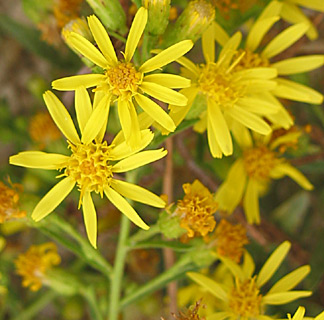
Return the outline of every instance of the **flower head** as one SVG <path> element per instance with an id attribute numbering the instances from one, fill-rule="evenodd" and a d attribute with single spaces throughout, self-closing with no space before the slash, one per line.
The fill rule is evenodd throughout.
<path id="1" fill-rule="evenodd" d="M 262 319 L 266 312 L 266 305 L 279 305 L 288 303 L 302 297 L 306 297 L 312 294 L 310 291 L 301 291 L 293 290 L 306 276 L 310 271 L 310 267 L 307 265 L 299 268 L 288 274 L 275 283 L 265 295 L 261 289 L 278 269 L 289 250 L 290 246 L 290 242 L 284 242 L 275 250 L 264 264 L 258 275 L 253 275 L 255 266 L 251 257 L 246 253 L 244 262 L 242 267 L 227 259 L 222 259 L 224 263 L 232 273 L 232 282 L 228 285 L 213 280 L 199 273 L 188 273 L 189 277 L 212 294 L 223 303 L 223 307 L 211 317 L 226 319 Z"/>
<path id="2" fill-rule="evenodd" d="M 118 59 L 115 52 L 111 41 L 104 27 L 95 15 L 88 17 L 89 27 L 99 49 L 86 39 L 78 34 L 71 32 L 65 35 L 70 46 L 104 70 L 102 74 L 91 74 L 74 76 L 53 81 L 53 88 L 60 90 L 75 90 L 81 85 L 87 88 L 95 87 L 94 91 L 99 93 L 100 98 L 106 97 L 107 101 L 117 101 L 119 118 L 126 141 L 131 147 L 136 148 L 140 143 L 141 138 L 139 121 L 137 117 L 135 103 L 141 107 L 143 111 L 161 126 L 169 131 L 175 131 L 175 124 L 166 112 L 156 103 L 145 95 L 149 95 L 163 102 L 184 106 L 188 100 L 183 95 L 171 89 L 189 87 L 190 81 L 176 75 L 166 74 L 146 74 L 158 69 L 180 57 L 192 48 L 193 44 L 189 39 L 176 44 L 161 52 L 138 67 L 133 63 L 132 59 L 147 22 L 147 10 L 143 7 L 138 10 L 130 29 L 122 59 Z"/>
<path id="3" fill-rule="evenodd" d="M 235 71 L 242 71 L 251 68 L 267 67 L 276 68 L 278 75 L 276 79 L 277 86 L 271 90 L 271 95 L 267 95 L 263 97 L 265 105 L 273 104 L 277 106 L 277 112 L 265 115 L 271 122 L 281 127 L 288 128 L 294 123 L 291 117 L 277 98 L 281 98 L 314 104 L 321 104 L 323 100 L 323 95 L 316 91 L 306 86 L 285 78 L 287 76 L 313 70 L 324 65 L 324 55 L 316 55 L 302 56 L 281 60 L 275 62 L 271 61 L 282 52 L 291 46 L 303 36 L 309 28 L 309 24 L 305 23 L 299 23 L 287 28 L 275 37 L 263 47 L 260 47 L 267 33 L 274 24 L 279 20 L 282 4 L 277 1 L 272 1 L 264 10 L 252 26 L 246 40 L 244 48 L 239 49 L 236 57 L 242 57 L 235 67 Z M 228 36 L 222 32 L 215 33 L 217 41 L 225 47 Z"/>
<path id="4" fill-rule="evenodd" d="M 11 187 L 10 187 L 6 185 L 2 182 L 0 180 L 0 223 L 4 223 L 6 221 L 17 218 L 22 218 L 26 216 L 26 211 L 20 210 L 19 205 L 19 192 L 22 191 L 22 185 L 18 184 L 13 184 L 9 181 L 11 185 Z"/>
<path id="5" fill-rule="evenodd" d="M 129 171 L 164 157 L 166 153 L 163 149 L 138 152 L 147 146 L 153 138 L 153 134 L 148 130 L 141 131 L 141 145 L 136 149 L 132 149 L 123 141 L 115 140 L 110 144 L 102 140 L 104 135 L 103 126 L 107 118 L 108 109 L 106 108 L 108 97 L 101 99 L 99 103 L 92 106 L 89 95 L 84 87 L 76 89 L 76 110 L 78 123 L 82 135 L 80 139 L 69 113 L 54 93 L 47 91 L 43 96 L 48 109 L 55 123 L 68 140 L 68 147 L 71 152 L 70 156 L 58 154 L 52 154 L 36 151 L 26 151 L 10 157 L 10 163 L 25 167 L 57 170 L 61 171 L 60 177 L 65 177 L 48 192 L 35 208 L 32 214 L 32 218 L 37 221 L 41 220 L 53 211 L 73 189 L 75 184 L 80 192 L 79 208 L 82 204 L 86 230 L 91 244 L 96 248 L 97 228 L 97 220 L 95 208 L 91 196 L 91 192 L 99 193 L 103 198 L 103 194 L 123 213 L 138 226 L 144 229 L 149 228 L 130 205 L 122 196 L 157 207 L 164 207 L 165 203 L 162 199 L 145 189 L 130 183 L 115 178 L 114 174 Z"/>
<path id="6" fill-rule="evenodd" d="M 175 212 L 180 218 L 180 226 L 187 230 L 187 236 L 190 238 L 194 237 L 196 233 L 197 234 L 202 236 L 206 236 L 210 232 L 214 230 L 216 223 L 213 215 L 216 211 L 218 206 L 214 199 L 213 195 L 209 191 L 206 187 L 202 185 L 200 181 L 196 180 L 192 184 L 188 183 L 184 184 L 183 187 L 185 194 L 183 200 L 179 200 Z"/>
<path id="7" fill-rule="evenodd" d="M 56 245 L 52 242 L 48 242 L 41 245 L 34 245 L 30 247 L 26 253 L 19 255 L 15 262 L 17 275 L 18 274 L 23 277 L 22 285 L 25 287 L 30 287 L 30 290 L 35 291 L 39 290 L 43 284 L 47 282 L 46 274 L 47 270 L 56 265 L 60 264 L 61 260 L 58 254 Z"/>
<path id="8" fill-rule="evenodd" d="M 313 186 L 302 173 L 293 167 L 281 152 L 276 151 L 281 145 L 285 145 L 290 141 L 295 141 L 299 136 L 301 132 L 290 132 L 273 140 L 271 140 L 271 135 L 266 136 L 254 135 L 254 142 L 249 132 L 242 127 L 237 126 L 234 132 L 234 135 L 243 152 L 240 158 L 236 160 L 229 171 L 226 179 L 216 193 L 216 200 L 219 204 L 220 209 L 231 214 L 243 198 L 243 205 L 246 216 L 249 223 L 260 223 L 260 218 L 258 198 L 264 193 L 265 189 L 272 179 L 278 179 L 287 175 L 297 182 L 301 186 L 307 190 L 311 190 Z"/>
<path id="9" fill-rule="evenodd" d="M 256 67 L 240 71 L 235 69 L 245 54 L 238 55 L 238 46 L 241 40 L 241 33 L 237 33 L 226 42 L 217 59 L 215 59 L 215 48 L 213 39 L 215 39 L 216 29 L 213 24 L 203 35 L 202 42 L 203 53 L 207 63 L 196 65 L 186 58 L 181 58 L 177 61 L 183 65 L 182 74 L 192 80 L 191 87 L 179 91 L 188 97 L 188 104 L 184 107 L 170 105 L 170 114 L 177 125 L 182 121 L 192 107 L 199 110 L 193 110 L 202 119 L 194 128 L 201 133 L 207 129 L 207 134 L 210 150 L 213 157 L 219 157 L 231 155 L 233 151 L 232 139 L 230 133 L 230 128 L 233 122 L 238 122 L 251 129 L 261 134 L 267 134 L 271 132 L 271 127 L 261 118 L 277 111 L 279 106 L 267 102 L 265 98 L 277 84 L 272 80 L 277 74 L 276 69 L 264 67 Z M 193 105 L 197 96 L 203 99 L 201 106 Z"/>

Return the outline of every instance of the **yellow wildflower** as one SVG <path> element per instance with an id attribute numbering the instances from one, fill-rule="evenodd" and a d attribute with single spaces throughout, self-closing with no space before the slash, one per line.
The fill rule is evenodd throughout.
<path id="1" fill-rule="evenodd" d="M 56 245 L 52 242 L 48 242 L 41 245 L 34 245 L 30 247 L 26 253 L 19 255 L 15 262 L 17 275 L 18 274 L 23 277 L 22 285 L 25 287 L 30 287 L 30 290 L 35 291 L 39 290 L 43 284 L 45 284 L 47 280 L 46 274 L 47 270 L 56 265 L 60 264 L 61 260 L 58 254 Z"/>
<path id="2" fill-rule="evenodd" d="M 217 225 L 214 236 L 211 243 L 215 245 L 218 256 L 226 257 L 232 260 L 237 263 L 239 263 L 244 252 L 244 245 L 249 243 L 246 233 L 246 229 L 241 224 L 234 225 L 223 218 Z"/>
<path id="3" fill-rule="evenodd" d="M 49 114 L 44 112 L 39 112 L 31 118 L 29 125 L 29 133 L 33 141 L 39 143 L 39 147 L 42 149 L 50 143 L 61 138 L 61 134 L 55 125 Z"/>
<path id="4" fill-rule="evenodd" d="M 149 95 L 163 102 L 182 106 L 187 103 L 187 98 L 171 88 L 182 88 L 190 86 L 190 81 L 180 76 L 169 74 L 145 74 L 156 70 L 177 59 L 190 50 L 193 44 L 190 40 L 185 40 L 170 47 L 145 62 L 138 69 L 131 61 L 147 22 L 147 10 L 143 7 L 138 10 L 129 32 L 122 60 L 118 60 L 110 39 L 103 25 L 94 15 L 88 17 L 88 23 L 99 50 L 85 38 L 73 32 L 66 35 L 68 43 L 73 46 L 75 50 L 103 69 L 104 74 L 96 74 L 78 75 L 57 80 L 52 83 L 54 89 L 63 90 L 76 90 L 81 84 L 87 88 L 95 87 L 94 91 L 99 93 L 100 98 L 105 96 L 108 101 L 118 101 L 118 113 L 122 129 L 127 143 L 134 148 L 140 144 L 141 137 L 139 124 L 134 103 L 138 104 L 143 110 L 147 114 L 168 131 L 174 131 L 176 127 L 169 115 L 156 103 L 145 95 Z"/>
<path id="5" fill-rule="evenodd" d="M 308 318 L 304 317 L 305 313 L 305 308 L 303 307 L 299 307 L 293 316 L 292 318 L 290 314 L 287 315 L 288 320 L 303 320 Z M 324 320 L 324 311 L 322 312 L 314 318 L 309 318 L 307 319 L 318 320 Z"/>
<path id="6" fill-rule="evenodd" d="M 267 118 L 273 123 L 282 127 L 287 128 L 293 124 L 291 117 L 277 98 L 281 98 L 314 104 L 321 104 L 323 101 L 323 95 L 311 88 L 282 77 L 309 71 L 316 69 L 324 65 L 324 55 L 313 55 L 296 57 L 273 62 L 271 60 L 299 40 L 309 29 L 309 25 L 304 23 L 300 23 L 287 28 L 275 37 L 261 50 L 260 46 L 269 29 L 279 20 L 279 16 L 282 4 L 277 1 L 272 1 L 264 10 L 252 26 L 246 40 L 244 49 L 238 51 L 237 56 L 243 56 L 235 67 L 237 71 L 260 67 L 269 67 L 277 69 L 278 77 L 276 78 L 277 86 L 271 90 L 271 95 L 268 94 L 263 96 L 265 103 L 276 104 L 279 108 L 279 112 L 267 115 Z M 223 32 L 215 32 L 216 40 L 221 44 L 226 45 L 226 40 L 228 37 L 223 29 Z M 260 108 L 257 104 L 254 108 Z M 218 25 L 217 30 L 222 28 Z"/>
<path id="7" fill-rule="evenodd" d="M 201 274 L 191 272 L 187 275 L 197 283 L 214 295 L 214 297 L 223 303 L 222 309 L 210 316 L 208 319 L 241 319 L 245 320 L 252 319 L 264 319 L 267 305 L 279 305 L 288 303 L 297 299 L 311 295 L 311 291 L 302 291 L 293 290 L 306 276 L 310 271 L 310 267 L 307 265 L 301 267 L 288 274 L 275 283 L 267 293 L 261 293 L 261 289 L 270 279 L 277 270 L 286 256 L 290 248 L 290 243 L 286 241 L 279 246 L 270 256 L 264 264 L 258 275 L 253 275 L 255 267 L 253 260 L 250 255 L 246 253 L 243 265 L 241 267 L 228 259 L 223 259 L 224 264 L 228 267 L 233 275 L 231 285 L 225 285 L 221 282 L 215 281 Z"/>
<path id="8" fill-rule="evenodd" d="M 213 195 L 209 191 L 200 181 L 196 180 L 191 184 L 189 183 L 184 184 L 183 189 L 185 193 L 183 200 L 179 200 L 175 212 L 180 218 L 180 226 L 187 230 L 187 236 L 190 238 L 194 237 L 196 233 L 197 234 L 202 236 L 206 236 L 210 232 L 214 230 L 216 223 L 213 215 L 216 211 L 218 206 L 214 199 Z"/>
<path id="9" fill-rule="evenodd" d="M 36 221 L 41 220 L 53 211 L 73 189 L 76 184 L 80 193 L 79 208 L 82 203 L 85 224 L 88 237 L 92 245 L 96 248 L 97 234 L 97 220 L 95 208 L 91 196 L 91 192 L 99 193 L 102 198 L 104 193 L 110 201 L 124 214 L 137 225 L 145 230 L 149 228 L 130 205 L 122 196 L 157 207 L 165 207 L 165 202 L 156 195 L 141 187 L 115 178 L 113 173 L 121 173 L 129 171 L 164 157 L 167 152 L 162 149 L 139 152 L 147 146 L 153 138 L 153 134 L 149 129 L 141 131 L 141 145 L 136 149 L 132 149 L 123 142 L 114 141 L 109 145 L 103 139 L 104 133 L 102 129 L 107 117 L 109 97 L 104 97 L 98 104 L 94 103 L 93 109 L 87 90 L 83 87 L 76 89 L 76 103 L 75 103 L 77 119 L 81 133 L 80 139 L 69 113 L 61 102 L 52 92 L 48 91 L 44 94 L 44 99 L 48 109 L 55 123 L 68 140 L 68 147 L 71 151 L 71 155 L 51 154 L 38 151 L 26 151 L 10 157 L 10 163 L 24 167 L 65 171 L 58 177 L 65 177 L 58 184 L 51 189 L 37 205 L 32 214 L 32 218 Z"/>
<path id="10" fill-rule="evenodd" d="M 321 0 L 283 0 L 283 6 L 281 12 L 281 16 L 287 21 L 293 24 L 303 22 L 309 24 L 310 28 L 307 32 L 307 36 L 312 40 L 317 39 L 318 35 L 316 28 L 308 17 L 304 13 L 299 6 L 322 12 L 324 12 L 324 2 Z"/>
<path id="11" fill-rule="evenodd" d="M 271 127 L 261 118 L 270 114 L 277 112 L 278 106 L 266 101 L 269 91 L 274 89 L 276 84 L 272 79 L 278 75 L 275 68 L 260 67 L 239 71 L 235 70 L 235 66 L 240 62 L 244 55 L 237 56 L 237 49 L 242 37 L 240 32 L 238 32 L 226 42 L 217 59 L 215 61 L 215 36 L 216 30 L 212 24 L 203 35 L 202 40 L 202 50 L 207 64 L 196 65 L 188 59 L 183 57 L 177 60 L 184 67 L 182 71 L 183 75 L 190 78 L 192 81 L 190 88 L 183 89 L 179 91 L 188 97 L 188 104 L 184 107 L 169 105 L 171 110 L 170 114 L 177 126 L 184 118 L 192 106 L 195 99 L 198 95 L 203 98 L 202 105 L 204 109 L 199 111 L 200 123 L 195 126 L 196 131 L 202 132 L 207 129 L 207 134 L 210 150 L 213 157 L 222 157 L 223 154 L 227 156 L 232 154 L 233 150 L 232 138 L 229 130 L 232 122 L 238 122 L 255 131 L 262 134 L 267 134 L 271 132 Z"/>
<path id="12" fill-rule="evenodd" d="M 249 132 L 243 127 L 236 126 L 236 128 L 233 132 L 236 139 L 243 152 L 240 158 L 235 161 L 229 171 L 226 179 L 217 191 L 216 196 L 216 200 L 219 204 L 220 209 L 230 213 L 234 212 L 233 211 L 243 198 L 243 206 L 248 223 L 260 223 L 259 203 L 258 199 L 272 179 L 278 179 L 288 175 L 302 187 L 307 190 L 313 189 L 312 185 L 302 173 L 289 164 L 288 160 L 286 160 L 280 152 L 276 152 L 276 148 L 280 148 L 282 144 L 286 144 L 290 141 L 295 141 L 299 136 L 301 132 L 294 132 L 281 136 L 276 139 L 271 141 L 271 135 L 266 136 L 254 135 L 254 143 Z"/>
<path id="13" fill-rule="evenodd" d="M 20 210 L 19 205 L 19 194 L 22 190 L 22 185 L 18 184 L 13 184 L 9 181 L 11 185 L 11 187 L 6 186 L 3 182 L 0 181 L 0 223 L 4 223 L 6 221 L 17 218 L 22 218 L 26 216 L 26 211 Z"/>

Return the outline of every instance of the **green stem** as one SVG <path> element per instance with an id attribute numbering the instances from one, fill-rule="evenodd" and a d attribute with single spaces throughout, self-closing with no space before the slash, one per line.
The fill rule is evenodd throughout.
<path id="1" fill-rule="evenodd" d="M 93 289 L 94 288 L 89 287 L 89 288 L 85 290 L 82 294 L 85 299 L 87 300 L 90 311 L 90 318 L 96 320 L 103 320 L 103 318 L 98 306 L 98 304 L 95 293 Z"/>
<path id="2" fill-rule="evenodd" d="M 120 231 L 115 262 L 111 284 L 111 290 L 110 299 L 109 306 L 110 304 L 109 313 L 109 320 L 117 320 L 119 312 L 119 302 L 121 290 L 121 286 L 124 270 L 125 259 L 127 252 L 128 248 L 126 244 L 129 232 L 130 226 L 130 220 L 124 215 L 122 214 Z"/>
<path id="3" fill-rule="evenodd" d="M 121 309 L 134 302 L 137 301 L 155 291 L 166 286 L 170 282 L 181 277 L 184 277 L 186 272 L 198 269 L 199 267 L 192 263 L 191 255 L 185 255 L 180 259 L 169 269 L 143 286 L 138 289 L 127 296 L 121 301 L 120 306 Z"/>
<path id="4" fill-rule="evenodd" d="M 130 246 L 134 246 L 135 245 L 139 242 L 141 242 L 149 239 L 157 234 L 161 233 L 160 232 L 160 229 L 158 225 L 159 224 L 156 224 L 152 226 L 151 225 L 149 230 L 140 230 L 133 235 L 129 238 L 129 242 Z"/>

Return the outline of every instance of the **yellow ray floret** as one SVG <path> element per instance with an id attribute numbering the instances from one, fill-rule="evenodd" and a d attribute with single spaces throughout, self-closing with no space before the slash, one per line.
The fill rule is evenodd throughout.
<path id="1" fill-rule="evenodd" d="M 95 87 L 94 91 L 104 93 L 108 101 L 118 101 L 118 113 L 122 129 L 127 143 L 134 148 L 140 144 L 140 130 L 136 110 L 136 103 L 155 121 L 167 131 L 174 131 L 176 127 L 169 115 L 155 102 L 144 95 L 146 94 L 162 102 L 182 106 L 187 103 L 187 97 L 171 89 L 189 87 L 190 81 L 179 76 L 163 74 L 146 75 L 146 73 L 157 70 L 182 56 L 192 48 L 193 44 L 191 40 L 184 40 L 164 50 L 138 67 L 133 63 L 132 59 L 147 22 L 147 10 L 143 7 L 138 10 L 131 27 L 126 43 L 124 59 L 118 59 L 110 39 L 105 29 L 97 17 L 93 16 L 88 17 L 89 27 L 99 49 L 85 38 L 73 32 L 66 35 L 69 43 L 75 50 L 103 69 L 103 74 L 91 74 L 74 76 L 57 80 L 52 83 L 54 89 L 63 90 L 75 90 L 81 85 L 87 88 Z M 166 83 L 169 76 L 171 84 Z"/>
<path id="2" fill-rule="evenodd" d="M 58 127 L 68 140 L 68 147 L 71 152 L 70 156 L 58 154 L 50 154 L 38 151 L 26 151 L 10 157 L 10 163 L 24 167 L 57 170 L 61 171 L 60 177 L 65 177 L 49 191 L 36 206 L 31 217 L 36 221 L 41 220 L 53 211 L 68 195 L 76 185 L 80 193 L 79 207 L 82 203 L 85 226 L 88 237 L 92 245 L 96 248 L 97 236 L 97 220 L 95 208 L 91 196 L 91 192 L 99 193 L 102 197 L 104 193 L 110 201 L 124 214 L 137 225 L 145 230 L 149 228 L 130 205 L 123 197 L 124 196 L 133 200 L 161 208 L 165 206 L 164 200 L 144 188 L 116 179 L 114 173 L 126 172 L 160 159 L 168 153 L 164 149 L 139 152 L 150 143 L 153 138 L 153 134 L 149 129 L 140 131 L 141 141 L 137 148 L 131 148 L 123 141 L 118 142 L 113 141 L 110 145 L 102 139 L 101 129 L 108 116 L 107 97 L 103 98 L 94 109 L 87 92 L 83 86 L 76 90 L 76 101 L 77 119 L 82 136 L 80 138 L 69 114 L 65 107 L 53 93 L 48 90 L 43 96 L 48 109 Z"/>

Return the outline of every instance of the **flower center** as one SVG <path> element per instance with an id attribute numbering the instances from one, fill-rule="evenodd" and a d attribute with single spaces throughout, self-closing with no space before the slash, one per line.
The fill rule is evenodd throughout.
<path id="1" fill-rule="evenodd" d="M 85 191 L 94 191 L 102 196 L 103 196 L 103 190 L 105 186 L 109 186 L 113 175 L 112 170 L 112 165 L 109 164 L 110 156 L 110 150 L 111 146 L 108 146 L 106 141 L 102 143 L 92 143 L 87 145 L 79 144 L 75 145 L 71 144 L 68 146 L 72 149 L 72 154 L 69 160 L 64 173 L 65 175 L 69 176 L 75 180 L 81 192 L 81 199 Z"/>
<path id="2" fill-rule="evenodd" d="M 201 91 L 206 95 L 214 100 L 218 104 L 224 107 L 228 107 L 233 106 L 238 99 L 244 95 L 244 86 L 238 86 L 231 72 L 228 72 L 214 63 L 209 63 L 202 68 L 201 74 L 198 81 Z"/>
<path id="3" fill-rule="evenodd" d="M 179 200 L 178 203 L 176 212 L 180 215 L 180 226 L 187 230 L 188 237 L 194 237 L 195 233 L 197 233 L 203 236 L 206 236 L 208 232 L 212 232 L 214 230 L 216 223 L 213 215 L 217 208 L 217 204 L 214 200 L 208 189 L 204 187 L 201 183 L 196 180 L 193 184 L 186 184 L 182 186 L 186 194 L 183 200 Z"/>
<path id="4" fill-rule="evenodd" d="M 254 178 L 258 180 L 266 180 L 269 178 L 270 172 L 280 160 L 277 158 L 275 153 L 271 151 L 265 146 L 261 146 L 252 149 L 246 150 L 243 155 L 245 168 L 249 177 Z"/>
<path id="5" fill-rule="evenodd" d="M 240 318 L 250 318 L 248 317 L 256 318 L 260 313 L 260 309 L 261 305 L 262 295 L 260 294 L 255 282 L 255 276 L 251 279 L 247 279 L 242 282 L 236 278 L 235 281 L 235 286 L 230 293 L 229 302 L 230 309 L 237 314 Z"/>
<path id="6" fill-rule="evenodd" d="M 246 234 L 246 230 L 243 226 L 239 224 L 237 225 L 233 225 L 229 222 L 223 219 L 218 223 L 216 230 L 217 253 L 222 256 L 227 257 L 234 261 L 234 262 L 239 263 L 244 249 L 244 245 L 248 243 L 247 235 Z"/>
<path id="7" fill-rule="evenodd" d="M 257 53 L 251 52 L 250 50 L 244 49 L 246 50 L 241 49 L 237 52 L 236 56 L 238 57 L 242 55 L 242 53 L 245 53 L 242 57 L 239 62 L 235 67 L 235 71 L 239 71 L 245 69 L 263 67 L 270 67 L 270 63 L 268 59 L 264 57 Z"/>
<path id="8" fill-rule="evenodd" d="M 142 81 L 143 75 L 140 71 L 139 73 L 131 62 L 127 63 L 121 62 L 123 63 L 118 63 L 118 65 L 109 69 L 106 71 L 107 81 L 109 85 L 110 89 L 109 89 L 112 94 L 116 96 L 121 96 L 126 99 L 130 98 L 133 94 L 137 92 L 138 87 Z"/>

